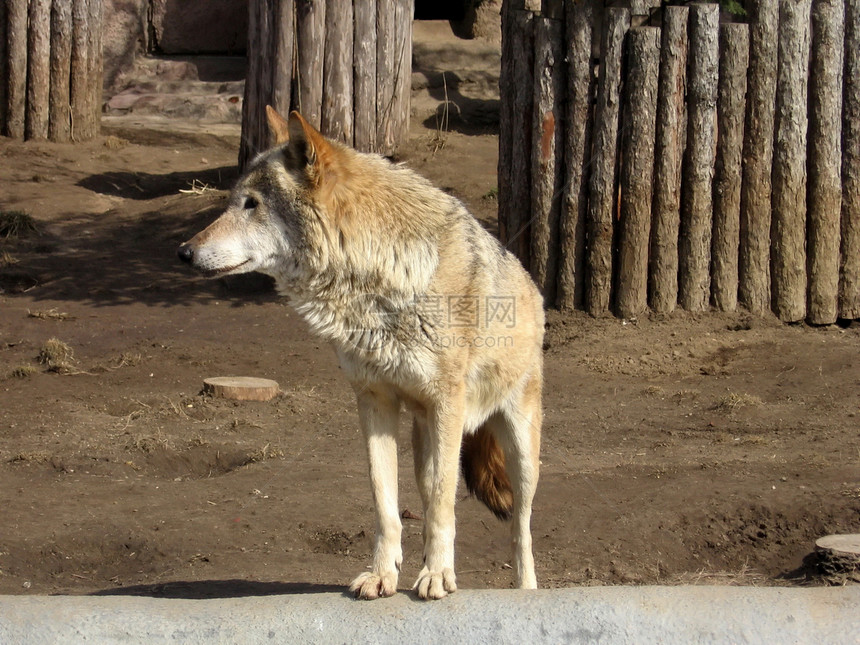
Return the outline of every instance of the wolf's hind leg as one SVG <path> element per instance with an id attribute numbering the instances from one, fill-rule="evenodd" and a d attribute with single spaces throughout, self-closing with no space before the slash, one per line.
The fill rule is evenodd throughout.
<path id="1" fill-rule="evenodd" d="M 531 589 L 537 588 L 535 572 L 530 524 L 533 497 L 536 489 L 539 473 L 540 432 L 542 420 L 540 375 L 531 378 L 519 400 L 513 406 L 491 419 L 491 426 L 503 448 L 506 460 L 506 470 L 511 482 L 513 494 L 512 522 L 511 526 L 515 583 L 516 588 Z"/>
<path id="2" fill-rule="evenodd" d="M 399 401 L 389 394 L 363 391 L 358 394 L 358 405 L 360 424 L 365 437 L 368 451 L 370 476 L 376 515 L 376 539 L 371 570 L 358 575 L 350 585 L 350 590 L 357 598 L 368 599 L 390 596 L 396 593 L 399 573 L 402 561 L 401 538 L 402 527 L 398 507 L 397 429 L 399 410 Z"/>

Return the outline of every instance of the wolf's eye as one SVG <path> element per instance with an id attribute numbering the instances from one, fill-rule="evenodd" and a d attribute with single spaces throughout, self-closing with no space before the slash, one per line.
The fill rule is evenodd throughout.
<path id="1" fill-rule="evenodd" d="M 244 209 L 248 210 L 252 210 L 256 208 L 258 204 L 257 200 L 252 197 L 246 197 L 244 204 Z"/>

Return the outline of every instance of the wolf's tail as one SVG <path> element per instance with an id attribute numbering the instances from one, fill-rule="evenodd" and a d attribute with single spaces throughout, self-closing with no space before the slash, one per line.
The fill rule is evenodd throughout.
<path id="1" fill-rule="evenodd" d="M 502 450 L 493 434 L 486 426 L 482 426 L 475 433 L 463 436 L 461 452 L 461 466 L 465 482 L 469 492 L 486 505 L 499 519 L 510 520 L 513 503 L 513 493 L 511 484 L 505 469 L 505 458 Z"/>

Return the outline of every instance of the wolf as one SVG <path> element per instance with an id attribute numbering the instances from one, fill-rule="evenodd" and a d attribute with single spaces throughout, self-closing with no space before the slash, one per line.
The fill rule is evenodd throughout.
<path id="1" fill-rule="evenodd" d="M 454 563 L 456 489 L 461 465 L 466 487 L 498 517 L 511 520 L 514 583 L 518 588 L 536 588 L 530 521 L 539 468 L 544 313 L 542 296 L 517 259 L 477 222 L 462 203 L 411 170 L 375 154 L 362 153 L 324 137 L 295 111 L 286 119 L 267 106 L 267 121 L 276 145 L 253 160 L 233 190 L 226 209 L 210 226 L 179 247 L 178 257 L 210 278 L 254 271 L 269 275 L 315 334 L 330 342 L 356 395 L 359 421 L 366 443 L 377 527 L 371 566 L 354 579 L 349 588 L 357 598 L 372 599 L 394 595 L 402 562 L 397 450 L 399 414 L 403 406 L 411 412 L 414 468 L 424 514 L 423 566 L 413 587 L 421 599 L 439 599 L 457 590 Z"/>

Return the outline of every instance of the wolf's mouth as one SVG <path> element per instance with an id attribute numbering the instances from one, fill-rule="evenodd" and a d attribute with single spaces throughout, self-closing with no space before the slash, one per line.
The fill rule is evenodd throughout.
<path id="1" fill-rule="evenodd" d="M 230 267 L 206 270 L 201 271 L 205 277 L 210 278 L 229 273 L 234 271 L 238 269 L 248 263 L 251 259 L 247 259 L 240 263 Z"/>

